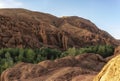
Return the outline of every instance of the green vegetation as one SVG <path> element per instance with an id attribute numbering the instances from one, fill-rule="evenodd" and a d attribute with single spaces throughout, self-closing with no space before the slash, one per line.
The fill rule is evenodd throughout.
<path id="1" fill-rule="evenodd" d="M 113 54 L 114 50 L 114 47 L 109 45 L 103 45 L 105 46 L 100 45 L 98 46 L 91 46 L 83 48 L 81 48 L 77 49 L 73 47 L 74 48 L 69 48 L 68 50 L 64 51 L 63 52 L 57 49 L 52 49 L 43 47 L 39 49 L 32 49 L 28 48 L 30 49 L 26 48 L 25 49 L 21 48 L 4 48 L 0 49 L 0 73 L 4 70 L 8 68 L 13 66 L 15 64 L 19 62 L 37 63 L 44 60 L 52 60 L 63 57 L 68 56 L 68 55 L 75 56 L 79 54 L 88 53 L 94 53 L 99 54 L 104 57 L 107 57 Z"/>
<path id="2" fill-rule="evenodd" d="M 71 48 L 70 48 L 66 51 L 61 54 L 62 57 L 70 55 L 75 56 L 79 54 L 90 53 L 100 54 L 103 58 L 104 56 L 104 58 L 112 55 L 114 51 L 114 47 L 110 45 L 99 45 L 95 46 L 90 46 L 78 49 L 74 48 L 75 47 Z"/>

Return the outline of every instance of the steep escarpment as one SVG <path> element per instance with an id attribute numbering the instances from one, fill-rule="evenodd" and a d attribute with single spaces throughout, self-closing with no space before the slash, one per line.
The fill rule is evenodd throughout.
<path id="1" fill-rule="evenodd" d="M 52 15 L 46 13 L 36 12 L 31 11 L 23 9 L 0 9 L 0 48 L 9 47 L 32 48 L 38 48 L 44 46 L 52 48 L 57 48 L 66 49 L 69 47 L 80 47 L 92 45 L 103 44 L 108 44 L 115 45 L 115 46 L 119 44 L 119 42 L 106 32 L 97 28 L 95 24 L 94 25 L 91 21 L 78 17 L 74 16 L 68 17 L 63 17 L 59 18 Z"/>

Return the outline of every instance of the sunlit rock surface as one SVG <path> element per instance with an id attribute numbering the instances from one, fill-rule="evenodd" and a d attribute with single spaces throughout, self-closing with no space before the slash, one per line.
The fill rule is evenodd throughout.
<path id="1" fill-rule="evenodd" d="M 120 55 L 119 55 L 115 57 L 108 62 L 99 74 L 95 77 L 93 81 L 120 81 Z"/>

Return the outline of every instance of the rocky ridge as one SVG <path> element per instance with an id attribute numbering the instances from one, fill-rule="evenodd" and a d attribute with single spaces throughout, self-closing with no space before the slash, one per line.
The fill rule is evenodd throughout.
<path id="1" fill-rule="evenodd" d="M 43 61 L 37 64 L 23 63 L 19 63 L 13 67 L 6 70 L 2 73 L 1 77 L 1 81 L 92 81 L 93 77 L 99 72 L 106 62 L 100 55 L 96 54 L 81 54 L 83 55 L 74 56 L 76 57 L 70 56 L 66 57 L 54 60 L 55 61 L 51 61 L 49 60 Z"/>
<path id="2" fill-rule="evenodd" d="M 86 19 L 75 16 L 63 17 L 60 18 L 46 13 L 37 12 L 24 9 L 0 9 L 0 48 L 16 47 L 29 48 L 38 48 L 44 46 L 52 48 L 57 48 L 66 49 L 70 47 L 80 47 L 92 45 L 103 44 L 108 44 L 115 45 L 115 46 L 119 44 L 119 41 L 118 41 L 111 36 L 111 35 L 104 31 L 99 29 L 97 26 L 90 21 Z"/>

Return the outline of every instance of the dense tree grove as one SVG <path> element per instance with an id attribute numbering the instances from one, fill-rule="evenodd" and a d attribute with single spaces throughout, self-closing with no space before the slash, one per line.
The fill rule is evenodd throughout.
<path id="1" fill-rule="evenodd" d="M 74 56 L 79 54 L 90 53 L 100 54 L 103 58 L 104 56 L 104 58 L 112 55 L 114 51 L 114 47 L 110 45 L 99 45 L 95 46 L 90 46 L 82 48 L 77 49 L 73 47 L 74 48 L 69 48 L 68 50 L 63 52 L 61 55 L 63 57 L 64 56 L 73 55 Z"/>
<path id="2" fill-rule="evenodd" d="M 63 57 L 70 55 L 73 56 L 79 55 L 77 54 L 92 53 L 99 54 L 104 57 L 107 57 L 113 54 L 114 50 L 114 47 L 109 45 L 99 45 L 97 46 L 92 46 L 81 48 L 78 49 L 73 47 L 74 48 L 70 48 L 65 51 L 61 51 L 57 49 L 52 49 L 43 47 L 38 49 L 22 48 L 4 48 L 0 49 L 0 73 L 6 69 L 13 66 L 15 64 L 19 62 L 37 63 L 44 60 L 52 60 Z"/>

